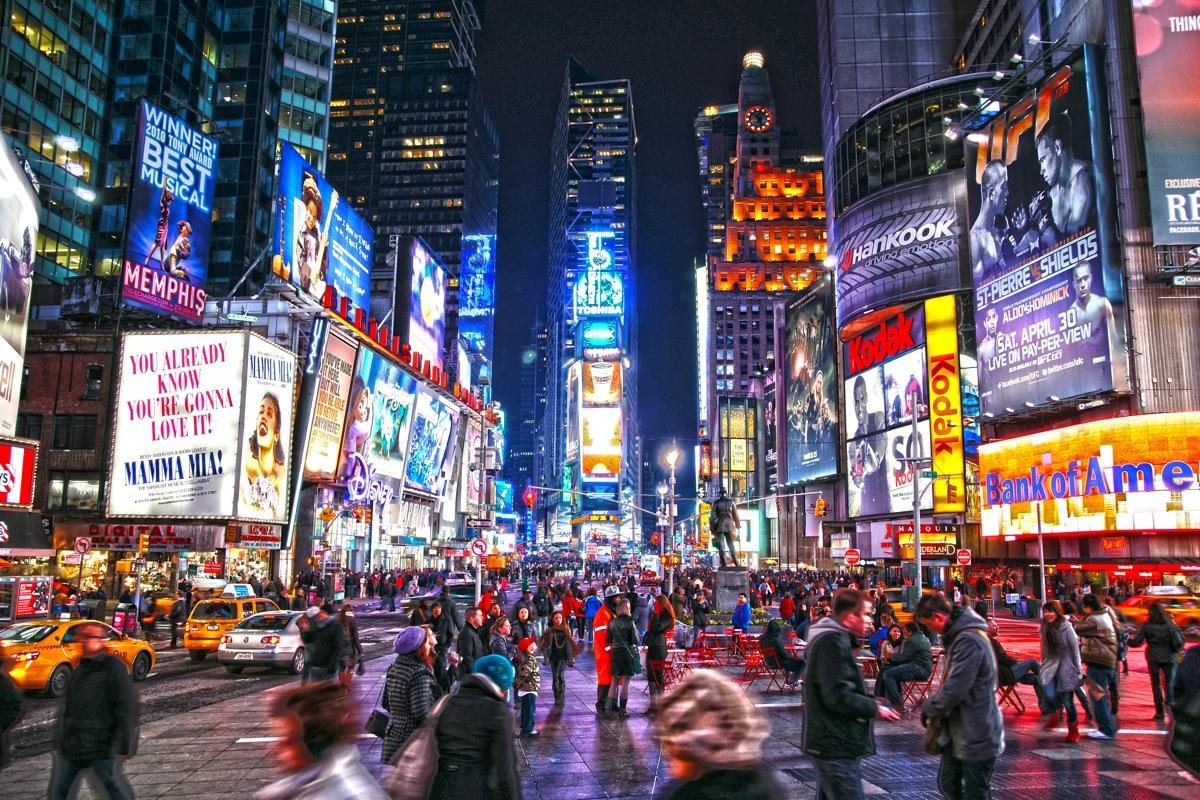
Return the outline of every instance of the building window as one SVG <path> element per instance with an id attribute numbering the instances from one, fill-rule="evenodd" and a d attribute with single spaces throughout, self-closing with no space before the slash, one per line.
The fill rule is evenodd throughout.
<path id="1" fill-rule="evenodd" d="M 100 473 L 76 473 L 56 472 L 50 474 L 46 504 L 47 510 L 95 511 L 98 507 L 100 492 Z"/>
<path id="2" fill-rule="evenodd" d="M 95 450 L 96 440 L 97 415 L 69 415 L 55 414 L 54 422 L 52 448 L 59 450 Z"/>
<path id="3" fill-rule="evenodd" d="M 15 435 L 20 438 L 25 438 L 40 441 L 42 436 L 42 423 L 43 419 L 41 413 L 19 413 L 17 417 L 15 431 Z"/>
<path id="4" fill-rule="evenodd" d="M 103 378 L 103 366 L 98 364 L 92 364 L 87 366 L 85 376 L 85 386 L 83 395 L 83 399 L 99 399 L 101 391 L 101 386 Z"/>

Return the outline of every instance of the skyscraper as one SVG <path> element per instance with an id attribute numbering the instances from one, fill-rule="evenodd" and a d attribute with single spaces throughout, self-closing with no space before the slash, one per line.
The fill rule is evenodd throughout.
<path id="1" fill-rule="evenodd" d="M 630 82 L 626 79 L 597 79 L 571 58 L 566 67 L 552 147 L 547 314 L 548 344 L 547 401 L 544 430 L 543 486 L 560 486 L 569 492 L 556 499 L 559 533 L 567 531 L 573 512 L 594 508 L 614 512 L 640 494 L 640 455 L 638 451 L 636 299 L 636 131 Z M 622 534 L 631 541 L 636 515 L 624 513 Z M 606 495 L 606 500 L 582 499 L 573 492 Z"/>
<path id="2" fill-rule="evenodd" d="M 460 280 L 472 287 L 466 301 L 468 322 L 463 332 L 477 369 L 490 361 L 499 167 L 499 148 L 497 132 L 482 98 L 475 73 L 475 35 L 481 24 L 481 3 L 471 0 L 400 2 L 384 6 L 370 0 L 346 0 L 340 4 L 330 138 L 329 179 L 369 221 L 376 233 L 376 269 L 390 274 L 388 236 L 421 235 L 447 267 L 447 362 L 454 364 L 454 343 L 459 337 Z"/>

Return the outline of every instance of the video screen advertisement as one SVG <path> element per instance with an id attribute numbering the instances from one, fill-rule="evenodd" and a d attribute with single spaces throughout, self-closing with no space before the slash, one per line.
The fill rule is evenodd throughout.
<path id="1" fill-rule="evenodd" d="M 622 408 L 583 408 L 581 412 L 581 426 L 582 480 L 586 483 L 614 483 L 618 481 L 621 469 L 622 443 Z"/>
<path id="2" fill-rule="evenodd" d="M 32 287 L 35 250 L 38 232 L 39 203 L 34 188 L 5 136 L 0 133 L 0 263 L 4 269 L 0 280 L 0 352 L 0 435 L 14 435 L 24 372 L 28 312 Z"/>
<path id="3" fill-rule="evenodd" d="M 838 442 L 839 426 L 836 323 L 832 299 L 833 287 L 829 278 L 822 278 L 805 297 L 798 300 L 787 308 L 785 318 L 784 365 L 783 385 L 786 465 L 785 475 L 788 483 L 809 482 L 838 474 Z"/>
<path id="4" fill-rule="evenodd" d="M 1012 537 L 1037 536 L 1039 525 L 1043 534 L 1079 534 L 1113 531 L 1125 531 L 1149 534 L 1200 529 L 1200 412 L 1181 412 L 1112 418 L 981 445 L 979 451 L 983 493 L 982 535 L 986 537 Z"/>
<path id="5" fill-rule="evenodd" d="M 279 189 L 277 201 L 272 267 L 274 274 L 296 286 L 316 301 L 321 302 L 328 284 L 341 296 L 348 297 L 352 307 L 369 310 L 370 278 L 374 234 L 370 227 L 318 170 L 309 164 L 291 144 L 282 142 L 278 169 Z"/>
<path id="6" fill-rule="evenodd" d="M 446 295 L 446 271 L 436 256 L 421 240 L 407 237 L 402 244 L 407 256 L 398 268 L 408 267 L 407 281 L 403 283 L 408 292 L 407 341 L 412 351 L 420 354 L 424 359 L 440 368 L 444 367 Z"/>
<path id="7" fill-rule="evenodd" d="M 444 494 L 454 456 L 453 446 L 456 434 L 458 413 L 454 406 L 428 390 L 422 389 L 417 393 L 405 478 L 405 487 L 437 498 Z"/>
<path id="8" fill-rule="evenodd" d="M 140 103 L 137 118 L 137 135 L 123 252 L 122 299 L 127 305 L 190 323 L 199 323 L 204 315 L 213 208 L 218 142 L 143 98 Z"/>
<path id="9" fill-rule="evenodd" d="M 1153 241 L 1154 245 L 1194 245 L 1200 242 L 1200 153 L 1196 145 L 1200 138 L 1200 83 L 1190 79 L 1200 73 L 1200 4 L 1194 0 L 1155 0 L 1133 4 L 1133 18 L 1140 86 L 1140 101 L 1144 127 Z"/>
<path id="10" fill-rule="evenodd" d="M 937 293 L 951 293 L 969 288 L 971 279 L 961 254 L 966 251 L 966 182 L 961 171 L 955 170 L 940 175 L 909 181 L 865 198 L 840 214 L 835 224 L 838 265 L 836 286 L 838 324 L 840 329 L 859 317 Z"/>
<path id="11" fill-rule="evenodd" d="M 328 482 L 336 480 L 358 348 L 352 340 L 338 335 L 331 329 L 327 333 L 316 374 L 316 391 L 303 474 L 304 479 L 319 482 Z"/>
<path id="12" fill-rule="evenodd" d="M 848 511 L 851 518 L 912 511 L 913 465 L 900 460 L 907 458 L 926 458 L 930 457 L 928 376 L 925 353 L 925 310 L 923 304 L 908 307 L 845 343 L 845 396 L 849 407 L 846 420 L 847 437 Z M 930 479 L 921 477 L 921 507 L 932 509 L 932 495 L 926 487 Z M 918 421 L 916 437 L 913 433 L 912 419 L 915 413 Z"/>
<path id="13" fill-rule="evenodd" d="M 763 376 L 763 416 L 762 423 L 763 443 L 763 464 L 765 476 L 764 487 L 767 494 L 773 494 L 778 487 L 780 470 L 779 457 L 779 427 L 778 423 L 779 413 L 777 384 L 773 373 Z"/>
<path id="14" fill-rule="evenodd" d="M 462 236 L 459 290 L 459 307 L 458 316 L 459 338 L 468 344 L 469 352 L 491 354 L 493 342 L 496 280 L 496 235 L 474 235 Z"/>
<path id="15" fill-rule="evenodd" d="M 974 283 L 981 407 L 984 413 L 1000 414 L 1065 399 L 1126 388 L 1123 279 L 1114 234 L 1108 133 L 1099 51 L 1086 47 L 1078 51 L 1037 88 L 996 117 L 980 132 L 986 140 L 966 143 L 972 272 Z"/>
<path id="16" fill-rule="evenodd" d="M 107 514 L 112 517 L 245 519 L 255 521 L 284 522 L 287 514 L 296 359 L 293 353 L 247 332 L 195 331 L 183 333 L 128 333 L 123 336 L 109 477 Z"/>
<path id="17" fill-rule="evenodd" d="M 360 347 L 351 382 L 338 468 L 339 479 L 343 481 L 353 475 L 357 455 L 376 472 L 398 480 L 403 480 L 417 386 L 417 381 L 396 363 L 367 347 Z"/>

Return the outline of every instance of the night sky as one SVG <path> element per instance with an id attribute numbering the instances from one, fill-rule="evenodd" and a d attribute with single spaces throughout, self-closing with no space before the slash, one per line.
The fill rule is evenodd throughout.
<path id="1" fill-rule="evenodd" d="M 518 414 L 521 348 L 527 344 L 535 306 L 545 302 L 551 138 L 567 60 L 572 54 L 595 77 L 631 79 L 637 132 L 639 316 L 639 357 L 641 428 L 650 455 L 664 448 L 671 437 L 678 437 L 688 462 L 696 434 L 696 384 L 693 259 L 703 253 L 705 238 L 692 124 L 696 110 L 707 104 L 736 103 L 742 53 L 756 47 L 765 53 L 782 130 L 797 129 L 805 147 L 821 151 L 814 5 L 796 0 L 722 1 L 658 0 L 487 0 L 484 24 L 478 39 L 478 71 L 501 141 L 495 393 L 514 420 Z"/>

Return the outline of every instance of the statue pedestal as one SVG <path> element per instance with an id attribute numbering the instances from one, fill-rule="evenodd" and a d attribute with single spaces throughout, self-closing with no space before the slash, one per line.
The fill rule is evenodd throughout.
<path id="1" fill-rule="evenodd" d="M 748 571 L 745 567 L 732 568 L 734 567 L 720 568 L 715 574 L 714 585 L 715 589 L 714 610 L 732 612 L 738 601 L 738 593 L 748 593 L 749 587 Z"/>

